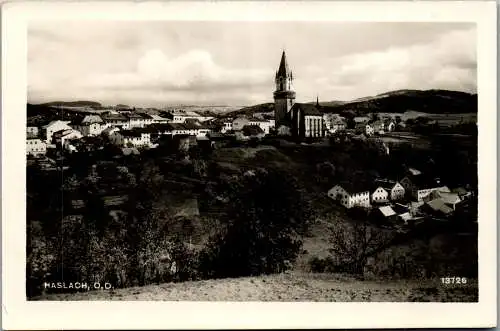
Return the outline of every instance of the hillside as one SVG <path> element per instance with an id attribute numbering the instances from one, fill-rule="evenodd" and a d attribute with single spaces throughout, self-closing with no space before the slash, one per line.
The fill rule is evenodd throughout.
<path id="1" fill-rule="evenodd" d="M 54 102 L 42 103 L 44 104 L 39 104 L 39 106 L 52 106 L 79 107 L 86 107 L 99 108 L 103 106 L 98 102 L 92 101 L 52 101 Z"/>
<path id="2" fill-rule="evenodd" d="M 436 114 L 477 113 L 477 94 L 471 94 L 462 92 L 442 90 L 398 90 L 371 97 L 367 97 L 359 99 L 334 107 L 330 107 L 330 111 L 334 111 L 339 112 L 351 110 L 360 115 L 373 112 L 382 113 L 403 113 L 407 111 L 413 111 Z"/>
<path id="3" fill-rule="evenodd" d="M 360 280 L 340 274 L 288 273 L 264 276 L 236 278 L 163 284 L 104 291 L 91 291 L 74 294 L 62 294 L 48 295 L 35 298 L 35 300 L 110 300 L 133 301 L 137 300 L 148 301 L 274 301 L 289 302 L 296 301 L 359 302 L 419 302 L 423 301 L 446 302 L 473 302 L 478 300 L 478 291 L 477 282 L 472 282 L 461 287 L 452 285 L 441 285 L 439 279 L 431 281 L 414 281 Z"/>
<path id="4" fill-rule="evenodd" d="M 463 92 L 443 90 L 398 90 L 379 94 L 379 95 L 360 98 L 352 101 L 334 101 L 320 102 L 323 112 L 328 113 L 334 112 L 339 113 L 345 111 L 353 111 L 360 115 L 373 112 L 382 113 L 402 113 L 409 111 L 436 114 L 446 114 L 477 113 L 477 94 L 471 94 Z M 240 109 L 229 113 L 231 116 L 245 115 L 250 116 L 256 113 L 266 112 L 270 112 L 274 110 L 274 103 L 265 103 Z"/>

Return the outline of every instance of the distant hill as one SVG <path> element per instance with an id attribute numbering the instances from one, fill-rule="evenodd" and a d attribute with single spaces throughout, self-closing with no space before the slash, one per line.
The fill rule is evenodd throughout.
<path id="1" fill-rule="evenodd" d="M 384 113 L 403 113 L 407 111 L 412 111 L 436 114 L 473 113 L 477 112 L 477 94 L 471 94 L 463 92 L 443 90 L 399 90 L 380 94 L 375 96 L 362 98 L 334 107 L 329 107 L 328 112 L 341 112 L 350 110 L 355 112 L 359 115 L 375 112 Z"/>
<path id="2" fill-rule="evenodd" d="M 56 107 L 60 106 L 71 107 L 86 107 L 99 108 L 103 106 L 98 102 L 90 101 L 53 101 L 55 102 L 50 102 L 46 103 L 38 104 L 40 106 L 44 106 L 51 107 L 49 106 Z"/>
<path id="3" fill-rule="evenodd" d="M 477 113 L 477 94 L 471 94 L 463 92 L 444 90 L 398 90 L 379 94 L 379 95 L 360 98 L 352 101 L 336 101 L 320 102 L 322 112 L 329 113 L 339 113 L 347 111 L 353 111 L 359 115 L 375 112 L 382 113 L 402 113 L 409 111 L 437 114 Z M 262 112 L 270 112 L 274 110 L 274 103 L 265 103 L 247 107 L 228 113 L 233 116 L 244 115 L 251 115 Z M 316 101 L 307 103 L 313 104 Z"/>
<path id="4" fill-rule="evenodd" d="M 234 116 L 238 116 L 242 115 L 251 116 L 255 114 L 256 113 L 263 113 L 270 112 L 274 111 L 274 103 L 263 103 L 265 104 L 260 104 L 252 106 L 242 108 L 238 110 L 232 111 L 227 113 L 227 115 Z"/>

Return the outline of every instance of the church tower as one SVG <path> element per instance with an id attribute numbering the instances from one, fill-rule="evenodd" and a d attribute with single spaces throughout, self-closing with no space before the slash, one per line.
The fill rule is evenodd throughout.
<path id="1" fill-rule="evenodd" d="M 295 101 L 295 94 L 292 83 L 293 81 L 293 75 L 291 71 L 288 66 L 285 51 L 283 51 L 279 67 L 276 73 L 275 80 L 276 88 L 274 92 L 275 108 L 275 125 L 277 129 L 281 125 L 289 125 L 287 122 L 287 118 L 292 107 Z"/>

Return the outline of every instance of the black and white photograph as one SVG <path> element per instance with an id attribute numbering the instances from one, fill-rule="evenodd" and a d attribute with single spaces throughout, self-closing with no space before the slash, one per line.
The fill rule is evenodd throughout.
<path id="1" fill-rule="evenodd" d="M 26 22 L 26 94 L 23 132 L 17 132 L 24 159 L 15 165 L 25 177 L 23 210 L 16 222 L 24 226 L 24 298 L 26 302 L 108 301 L 199 302 L 478 303 L 480 288 L 480 229 L 497 232 L 494 221 L 481 218 L 480 200 L 488 194 L 482 185 L 496 182 L 494 173 L 481 176 L 478 166 L 481 131 L 478 119 L 496 115 L 496 105 L 481 104 L 478 74 L 481 70 L 477 21 L 314 20 L 315 7 L 310 8 L 310 20 L 276 19 L 183 19 L 30 19 Z M 495 250 L 496 241 L 485 246 Z"/>

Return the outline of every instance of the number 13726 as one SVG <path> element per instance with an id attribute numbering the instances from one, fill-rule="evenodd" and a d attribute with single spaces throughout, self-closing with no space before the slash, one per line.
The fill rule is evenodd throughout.
<path id="1" fill-rule="evenodd" d="M 442 284 L 466 284 L 467 282 L 467 278 L 465 277 L 442 277 L 441 280 Z"/>

